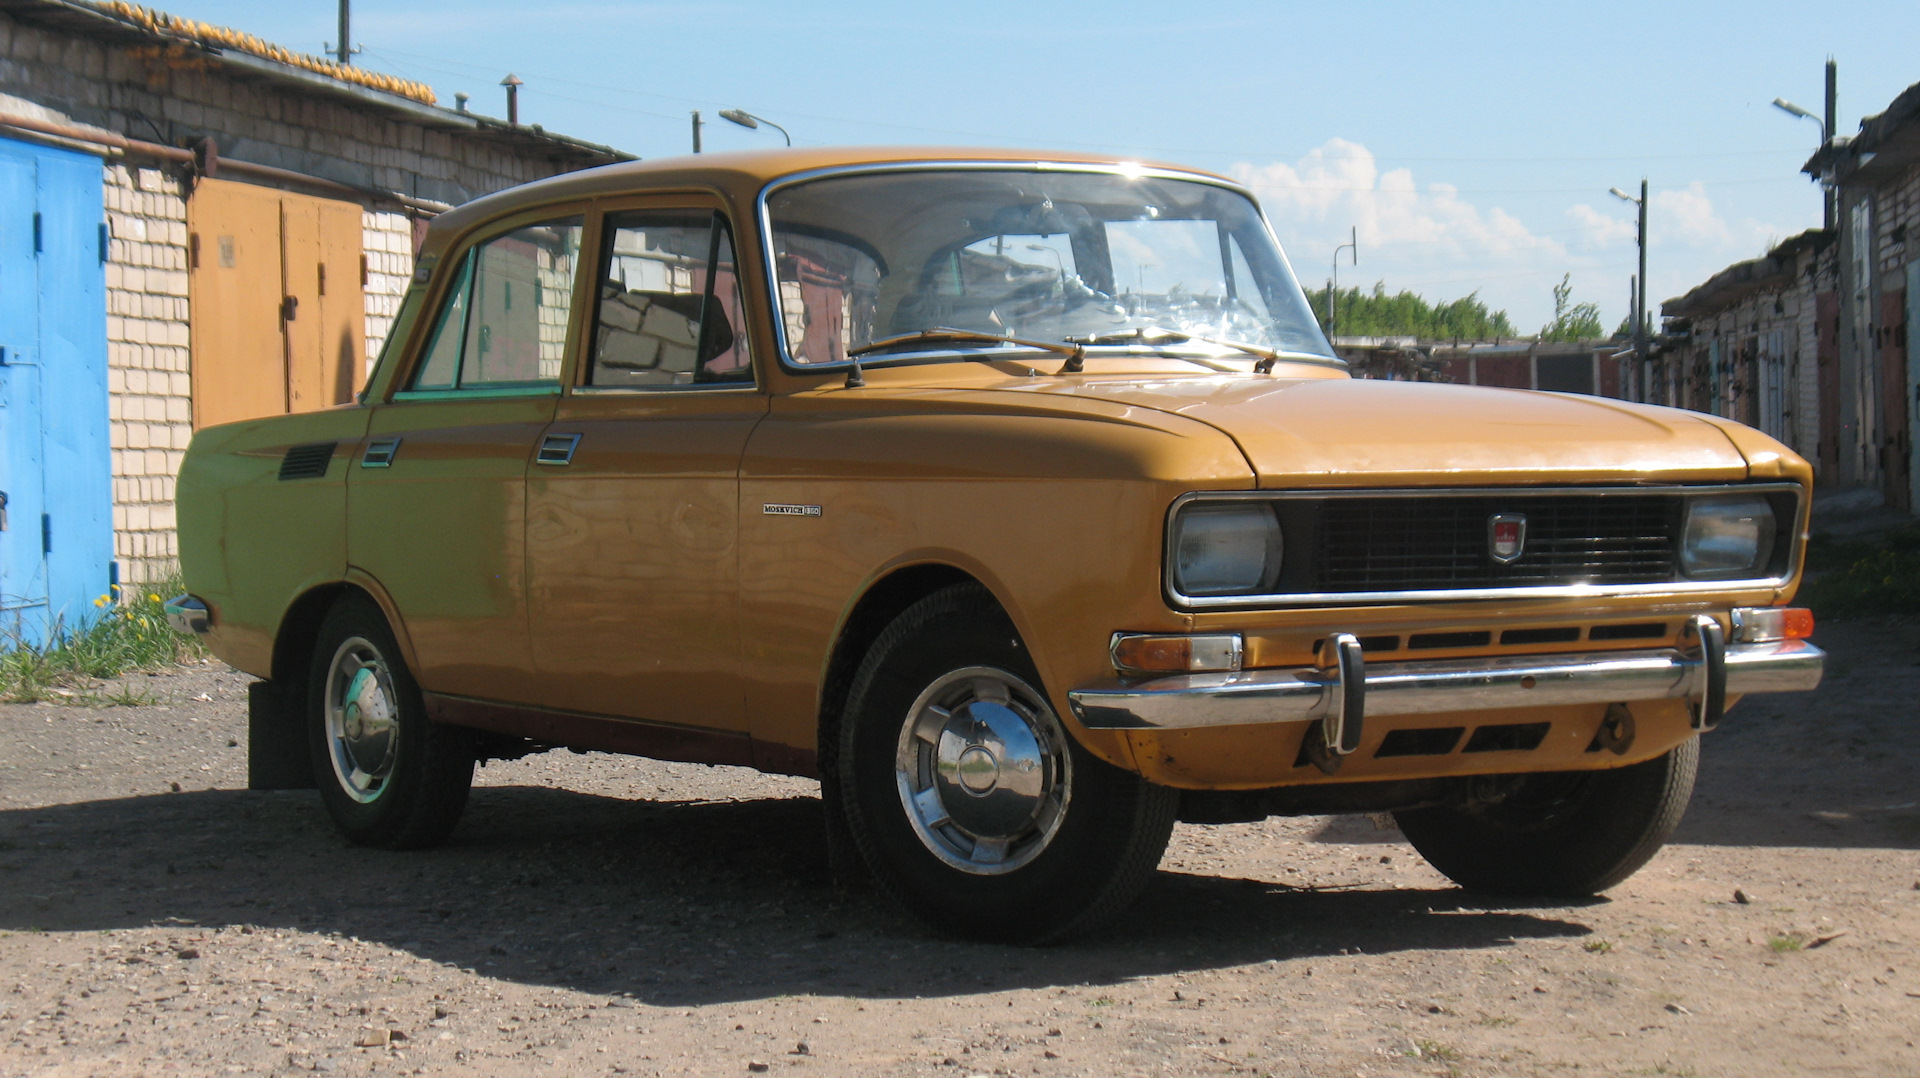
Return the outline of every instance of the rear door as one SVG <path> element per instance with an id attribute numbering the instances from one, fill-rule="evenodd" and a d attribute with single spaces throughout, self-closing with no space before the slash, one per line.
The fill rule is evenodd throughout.
<path id="1" fill-rule="evenodd" d="M 453 254 L 418 360 L 391 401 L 375 408 L 366 443 L 349 470 L 348 553 L 350 564 L 374 577 L 392 598 L 413 646 L 420 685 L 431 692 L 489 700 L 538 702 L 528 635 L 525 532 L 526 473 L 538 442 L 553 417 L 575 299 L 575 276 L 585 215 L 547 212 L 513 220 Z"/>

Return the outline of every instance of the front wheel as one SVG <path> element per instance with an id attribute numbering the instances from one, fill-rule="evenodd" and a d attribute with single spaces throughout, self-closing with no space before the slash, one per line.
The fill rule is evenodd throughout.
<path id="1" fill-rule="evenodd" d="M 1148 880 L 1168 842 L 1177 804 L 1176 794 L 1102 762 L 1077 745 L 1054 714 L 1017 634 L 989 593 L 975 584 L 939 590 L 902 613 L 873 645 L 855 679 L 842 725 L 838 769 L 847 823 L 864 860 L 885 891 L 934 931 L 974 939 L 1033 944 L 1052 942 L 1083 931 L 1129 904 Z"/>
<path id="2" fill-rule="evenodd" d="M 1394 817 L 1412 846 L 1437 869 L 1467 889 L 1507 894 L 1574 898 L 1590 896 L 1622 882 L 1650 860 L 1676 828 L 1690 798 L 1698 766 L 1699 742 L 1697 736 L 1656 759 L 1612 770 L 1476 777 L 1467 780 L 1466 796 L 1458 803 L 1398 812 Z"/>
<path id="3" fill-rule="evenodd" d="M 380 608 L 365 595 L 353 594 L 340 599 L 323 619 L 313 655 L 308 684 L 309 746 L 316 783 L 329 814 L 348 839 L 361 844 L 399 849 L 429 846 L 442 842 L 458 821 L 470 790 L 475 754 L 465 731 L 432 723 Z"/>

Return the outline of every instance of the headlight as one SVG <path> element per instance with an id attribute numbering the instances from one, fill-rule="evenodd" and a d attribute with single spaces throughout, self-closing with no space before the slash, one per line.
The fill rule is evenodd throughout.
<path id="1" fill-rule="evenodd" d="M 1254 594 L 1269 589 L 1278 576 L 1282 554 L 1282 533 L 1271 506 L 1260 502 L 1233 501 L 1229 502 L 1197 502 L 1182 509 L 1175 520 L 1172 539 L 1174 585 L 1179 594 L 1191 596 Z"/>
<path id="2" fill-rule="evenodd" d="M 1733 579 L 1754 576 L 1771 562 L 1776 526 L 1775 517 L 1766 499 L 1755 495 L 1733 494 L 1696 498 L 1689 503 L 1680 554 L 1680 565 L 1685 575 L 1694 579 Z"/>

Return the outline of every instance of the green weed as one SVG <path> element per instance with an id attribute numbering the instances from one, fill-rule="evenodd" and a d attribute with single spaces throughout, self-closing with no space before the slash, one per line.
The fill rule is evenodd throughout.
<path id="1" fill-rule="evenodd" d="M 1818 537 L 1809 544 L 1807 559 L 1808 581 L 1795 600 L 1815 610 L 1816 616 L 1839 617 L 1920 612 L 1920 526 L 1904 526 L 1869 538 L 1840 541 Z"/>
<path id="2" fill-rule="evenodd" d="M 1772 936 L 1768 939 L 1768 947 L 1775 953 L 1787 953 L 1796 952 L 1804 949 L 1806 942 L 1806 937 L 1799 933 L 1789 933 Z"/>
<path id="3" fill-rule="evenodd" d="M 1608 953 L 1612 950 L 1614 945 L 1611 941 L 1603 939 L 1594 939 L 1583 942 L 1583 950 L 1589 953 L 1601 954 Z"/>
<path id="4" fill-rule="evenodd" d="M 94 601 L 97 611 L 73 624 L 56 624 L 43 644 L 27 644 L 15 633 L 0 634 L 0 702 L 29 703 L 42 701 L 137 706 L 156 702 L 150 694 L 124 686 L 105 693 L 96 693 L 97 681 L 129 672 L 202 659 L 208 654 L 200 640 L 172 631 L 162 611 L 163 596 L 182 590 L 177 579 L 123 588 L 120 601 L 105 595 Z"/>
<path id="5" fill-rule="evenodd" d="M 1458 1061 L 1462 1054 L 1456 1049 L 1443 1043 L 1429 1039 L 1418 1039 L 1413 1042 L 1409 1054 L 1415 1058 L 1444 1061 Z"/>

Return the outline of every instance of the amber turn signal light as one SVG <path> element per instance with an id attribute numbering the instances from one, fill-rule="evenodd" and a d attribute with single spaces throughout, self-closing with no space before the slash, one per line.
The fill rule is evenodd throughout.
<path id="1" fill-rule="evenodd" d="M 1806 608 L 1771 607 L 1767 608 L 1737 608 L 1732 611 L 1734 641 L 1740 643 L 1759 643 L 1811 638 L 1815 626 L 1813 612 Z"/>
<path id="2" fill-rule="evenodd" d="M 1243 643 L 1240 634 L 1162 635 L 1115 633 L 1110 649 L 1114 668 L 1123 673 L 1175 673 L 1232 671 L 1242 669 Z"/>

